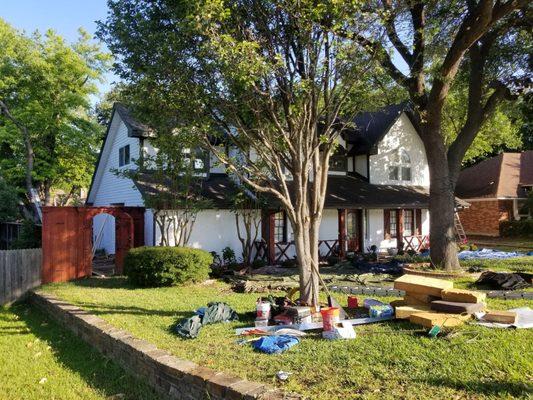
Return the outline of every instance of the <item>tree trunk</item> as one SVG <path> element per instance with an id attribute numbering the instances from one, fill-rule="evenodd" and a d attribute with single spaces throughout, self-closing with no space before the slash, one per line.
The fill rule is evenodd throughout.
<path id="1" fill-rule="evenodd" d="M 430 198 L 429 202 L 430 218 L 430 256 L 433 264 L 448 271 L 460 270 L 460 266 L 457 254 L 454 223 L 455 203 L 454 188 L 450 178 L 450 174 L 448 169 L 447 154 L 446 148 L 439 135 L 436 135 L 434 130 L 441 130 L 438 124 L 428 124 L 421 129 L 423 129 L 423 136 L 426 150 L 430 174 Z M 434 132 L 428 133 L 424 132 L 429 130 Z"/>
<path id="2" fill-rule="evenodd" d="M 296 253 L 299 264 L 299 266 L 300 300 L 309 305 L 318 305 L 319 288 L 317 270 L 318 272 L 318 242 L 313 247 L 313 238 L 317 236 L 311 232 L 319 230 L 315 227 L 313 228 L 307 217 L 303 216 L 293 223 L 294 240 L 296 249 Z"/>

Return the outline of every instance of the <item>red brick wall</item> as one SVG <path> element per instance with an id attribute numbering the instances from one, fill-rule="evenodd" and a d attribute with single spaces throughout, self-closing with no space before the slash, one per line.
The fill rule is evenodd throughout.
<path id="1" fill-rule="evenodd" d="M 499 222 L 512 218 L 513 208 L 513 200 L 500 200 L 480 201 L 470 200 L 470 208 L 459 212 L 460 219 L 467 235 L 478 235 L 499 236 Z"/>

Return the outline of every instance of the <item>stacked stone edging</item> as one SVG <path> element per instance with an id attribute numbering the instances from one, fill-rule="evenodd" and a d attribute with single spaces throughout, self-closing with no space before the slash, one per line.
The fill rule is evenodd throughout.
<path id="1" fill-rule="evenodd" d="M 66 302 L 60 300 L 51 295 L 35 291 L 30 294 L 30 301 L 64 326 L 102 353 L 138 377 L 144 380 L 158 392 L 171 399 L 186 400 L 208 399 L 213 400 L 249 400 L 253 399 L 270 400 L 295 400 L 304 399 L 299 395 L 287 393 L 264 384 L 244 380 L 238 377 L 204 367 L 190 361 L 180 359 L 144 340 L 136 338 L 126 331 L 114 327 L 102 319 Z"/>

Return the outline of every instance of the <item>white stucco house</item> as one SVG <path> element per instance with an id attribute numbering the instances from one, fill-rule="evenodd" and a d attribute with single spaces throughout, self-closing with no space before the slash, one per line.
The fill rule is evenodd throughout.
<path id="1" fill-rule="evenodd" d="M 364 251 L 374 244 L 381 251 L 399 246 L 420 248 L 428 245 L 429 225 L 429 170 L 424 146 L 411 121 L 406 104 L 389 106 L 376 112 L 362 113 L 355 118 L 356 129 L 345 133 L 340 140 L 341 150 L 332 159 L 325 208 L 320 229 L 320 249 L 323 256 L 337 252 Z M 117 176 L 114 170 L 135 167 L 133 160 L 144 154 L 155 151 L 151 145 L 149 130 L 133 118 L 124 105 L 115 104 L 87 198 L 87 205 L 144 207 L 143 195 L 151 189 L 148 184 Z M 212 201 L 213 208 L 199 212 L 188 246 L 219 252 L 228 245 L 239 255 L 242 250 L 228 196 L 236 187 L 236 182 L 218 165 L 212 161 L 206 168 L 203 184 L 203 194 Z M 284 212 L 274 206 L 262 211 L 261 227 L 258 236 L 263 252 L 259 255 L 269 257 L 269 261 L 277 262 L 294 255 L 293 234 Z M 115 239 L 112 217 L 102 214 L 94 220 L 94 241 L 109 253 L 114 253 Z M 144 245 L 158 245 L 160 236 L 151 210 L 145 212 Z"/>

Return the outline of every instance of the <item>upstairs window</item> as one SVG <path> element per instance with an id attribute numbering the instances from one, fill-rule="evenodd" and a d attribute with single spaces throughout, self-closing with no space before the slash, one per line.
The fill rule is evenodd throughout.
<path id="1" fill-rule="evenodd" d="M 185 167 L 192 166 L 192 170 L 197 173 L 203 173 L 208 172 L 208 153 L 199 148 L 191 150 L 190 148 L 184 148 L 182 151 L 184 155 L 184 161 Z"/>
<path id="2" fill-rule="evenodd" d="M 120 147 L 119 150 L 119 167 L 121 167 L 130 164 L 130 145 L 125 145 L 127 146 Z"/>
<path id="3" fill-rule="evenodd" d="M 411 172 L 411 160 L 409 154 L 403 149 L 398 149 L 393 155 L 391 159 L 391 164 L 389 167 L 389 180 L 394 181 L 411 181 L 412 177 Z"/>

